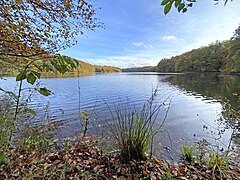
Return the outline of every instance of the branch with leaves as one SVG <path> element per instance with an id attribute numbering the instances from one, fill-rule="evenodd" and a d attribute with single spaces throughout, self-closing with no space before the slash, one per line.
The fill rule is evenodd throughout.
<path id="1" fill-rule="evenodd" d="M 10 56 L 29 57 L 38 56 L 44 54 L 52 54 L 72 46 L 77 43 L 75 36 L 82 35 L 84 30 L 93 30 L 98 27 L 102 27 L 102 25 L 95 16 L 95 11 L 92 4 L 91 4 L 85 0 L 62 0 L 58 1 L 52 0 L 4 0 L 0 2 L 0 56 Z"/>
<path id="2" fill-rule="evenodd" d="M 164 13 L 165 15 L 169 13 L 172 7 L 172 6 L 176 6 L 174 7 L 179 11 L 177 12 L 181 12 L 183 13 L 187 12 L 188 8 L 193 7 L 193 4 L 197 2 L 197 0 L 162 0 L 162 1 L 161 5 L 164 6 Z M 224 1 L 224 5 L 226 5 L 229 0 L 217 0 L 213 0 L 215 3 L 215 5 L 219 4 L 220 1 Z M 232 0 L 230 0 L 230 1 L 234 1 Z"/>

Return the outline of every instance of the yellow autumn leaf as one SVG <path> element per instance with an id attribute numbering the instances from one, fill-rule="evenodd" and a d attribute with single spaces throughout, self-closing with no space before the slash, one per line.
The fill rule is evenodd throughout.
<path id="1" fill-rule="evenodd" d="M 16 0 L 16 3 L 19 4 L 23 1 L 21 0 Z"/>

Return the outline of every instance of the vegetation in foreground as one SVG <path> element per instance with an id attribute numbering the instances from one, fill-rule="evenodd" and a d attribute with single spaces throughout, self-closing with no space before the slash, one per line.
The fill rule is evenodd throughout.
<path id="1" fill-rule="evenodd" d="M 225 166 L 228 160 L 218 161 L 219 156 L 215 154 L 214 157 L 209 158 L 209 163 L 189 162 L 185 161 L 184 163 L 176 164 L 168 163 L 158 159 L 147 159 L 143 161 L 137 161 L 133 160 L 128 163 L 123 163 L 121 155 L 117 153 L 103 153 L 103 149 L 99 148 L 99 143 L 93 138 L 86 137 L 84 140 L 76 141 L 72 144 L 66 143 L 61 146 L 56 147 L 56 144 L 52 145 L 52 149 L 47 150 L 43 148 L 31 149 L 24 149 L 18 148 L 12 149 L 6 154 L 9 159 L 9 162 L 0 166 L 0 179 L 237 179 L 240 175 L 240 168 L 229 165 L 227 169 Z"/>
<path id="2" fill-rule="evenodd" d="M 200 150 L 206 153 L 194 154 L 194 147 L 183 146 L 182 151 L 184 161 L 178 164 L 167 162 L 151 157 L 146 154 L 148 148 L 151 148 L 151 141 L 155 133 L 157 133 L 159 128 L 154 129 L 155 113 L 157 114 L 160 106 L 154 106 L 153 101 L 154 95 L 146 103 L 143 107 L 142 114 L 133 113 L 125 114 L 129 111 L 123 111 L 117 108 L 116 115 L 119 118 L 116 123 L 117 129 L 112 129 L 115 134 L 115 142 L 120 151 L 109 151 L 100 144 L 102 140 L 96 137 L 86 137 L 89 121 L 89 115 L 85 110 L 80 114 L 82 118 L 82 135 L 73 139 L 69 138 L 57 140 L 52 140 L 53 134 L 57 129 L 58 126 L 45 118 L 43 124 L 37 125 L 27 121 L 21 124 L 18 118 L 17 126 L 10 127 L 20 131 L 15 132 L 15 136 L 11 141 L 7 137 L 5 150 L 1 149 L 4 153 L 4 159 L 1 160 L 0 167 L 0 179 L 237 179 L 240 175 L 240 167 L 231 165 L 230 161 L 230 157 L 228 153 L 219 153 L 204 146 L 195 150 Z M 18 117 L 24 118 L 24 111 L 20 111 Z M 7 131 L 2 131 L 3 135 Z M 46 118 L 50 116 L 46 114 Z M 16 133 L 19 133 L 17 137 Z"/>

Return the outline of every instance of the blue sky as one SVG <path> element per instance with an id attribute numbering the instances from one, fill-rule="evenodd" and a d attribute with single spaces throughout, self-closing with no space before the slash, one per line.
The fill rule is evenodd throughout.
<path id="1" fill-rule="evenodd" d="M 105 25 L 105 29 L 97 29 L 93 32 L 89 31 L 85 31 L 85 36 L 77 36 L 78 44 L 73 47 L 59 53 L 93 64 L 116 66 L 123 68 L 129 67 L 154 66 L 162 59 L 177 55 L 195 48 L 208 45 L 213 42 L 226 40 L 230 39 L 234 31 L 240 24 L 240 1 L 236 0 L 229 2 L 225 7 L 222 2 L 215 6 L 213 0 L 202 0 L 198 2 L 184 14 L 178 12 L 173 8 L 170 13 L 165 16 L 163 12 L 163 8 L 160 4 L 162 0 L 95 0 L 93 3 L 97 10 L 97 16 Z"/>

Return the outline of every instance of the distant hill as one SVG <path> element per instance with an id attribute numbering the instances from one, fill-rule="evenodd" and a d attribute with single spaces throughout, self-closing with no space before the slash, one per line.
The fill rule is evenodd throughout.
<path id="1" fill-rule="evenodd" d="M 72 71 L 73 72 L 66 73 L 66 75 L 76 75 L 80 74 L 81 75 L 85 75 L 90 73 L 99 72 L 119 72 L 123 71 L 121 69 L 117 67 L 105 66 L 93 65 L 83 61 L 74 59 L 75 58 L 70 58 L 73 60 L 77 62 L 78 64 L 77 68 Z M 14 75 L 18 74 L 19 70 L 21 70 L 25 67 L 20 63 L 18 62 L 13 59 L 8 57 L 8 61 L 2 61 L 0 57 L 0 77 L 4 75 Z M 65 76 L 58 73 L 56 74 L 50 72 L 46 72 L 42 71 L 42 75 L 51 77 L 52 76 Z M 43 63 L 44 61 L 39 60 L 39 65 Z M 64 56 L 62 56 L 63 60 L 64 58 L 68 58 L 70 57 Z M 25 64 L 26 62 L 22 63 Z"/>
<path id="2" fill-rule="evenodd" d="M 78 60 L 74 59 L 78 62 L 78 67 L 75 71 L 75 72 L 78 71 L 83 74 L 85 74 L 95 72 L 122 72 L 122 69 L 118 68 L 119 67 L 106 66 L 94 65 L 87 63 L 83 61 Z"/>

